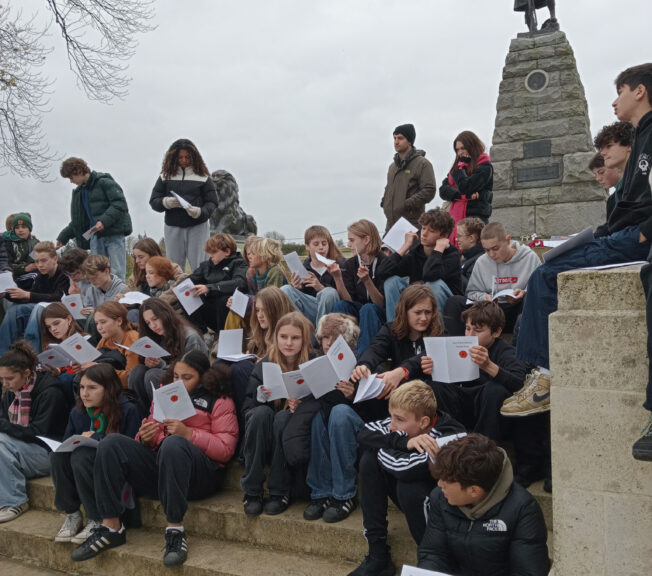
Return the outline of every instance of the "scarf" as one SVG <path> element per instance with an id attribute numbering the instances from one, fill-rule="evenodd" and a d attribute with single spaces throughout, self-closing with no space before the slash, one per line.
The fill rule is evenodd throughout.
<path id="1" fill-rule="evenodd" d="M 106 431 L 108 423 L 106 415 L 98 408 L 87 408 L 87 413 L 91 421 L 91 432 L 99 434 L 106 434 Z"/>
<path id="2" fill-rule="evenodd" d="M 12 230 L 4 232 L 2 235 L 3 239 L 7 241 L 15 242 L 19 242 L 22 240 L 15 233 L 13 229 Z"/>
<path id="3" fill-rule="evenodd" d="M 35 386 L 36 372 L 31 372 L 26 384 L 14 395 L 14 399 L 8 409 L 8 414 L 10 423 L 25 427 L 29 425 L 32 401 L 31 394 Z"/>
<path id="4" fill-rule="evenodd" d="M 468 200 L 465 195 L 459 199 L 453 201 L 449 209 L 449 213 L 453 217 L 455 224 L 453 231 L 449 237 L 451 245 L 456 246 L 459 250 L 459 246 L 457 242 L 457 223 L 467 217 L 466 214 Z M 488 154 L 484 153 L 478 157 L 477 165 L 490 162 L 490 158 Z M 457 190 L 457 186 L 452 176 L 452 170 L 448 175 L 448 184 Z M 469 166 L 461 162 L 457 164 L 459 170 L 465 169 L 468 175 L 469 173 Z"/>

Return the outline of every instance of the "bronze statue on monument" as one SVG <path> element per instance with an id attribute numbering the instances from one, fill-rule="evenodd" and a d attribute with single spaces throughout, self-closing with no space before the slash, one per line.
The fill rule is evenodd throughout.
<path id="1" fill-rule="evenodd" d="M 559 31 L 559 24 L 555 14 L 555 0 L 514 0 L 514 11 L 525 13 L 525 21 L 529 30 L 529 34 L 519 34 L 519 36 L 530 36 L 546 34 Z M 550 18 L 544 22 L 540 29 L 537 28 L 537 23 L 536 10 L 547 6 L 550 13 Z"/>

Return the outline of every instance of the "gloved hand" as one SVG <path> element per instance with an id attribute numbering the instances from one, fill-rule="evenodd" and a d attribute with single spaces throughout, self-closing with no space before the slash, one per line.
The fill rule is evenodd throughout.
<path id="1" fill-rule="evenodd" d="M 174 197 L 164 197 L 162 201 L 164 207 L 169 210 L 170 209 L 179 208 L 182 206 L 181 205 L 178 200 Z"/>
<path id="2" fill-rule="evenodd" d="M 201 213 L 201 208 L 196 206 L 191 206 L 186 209 L 186 211 L 191 218 L 196 219 L 200 217 Z"/>

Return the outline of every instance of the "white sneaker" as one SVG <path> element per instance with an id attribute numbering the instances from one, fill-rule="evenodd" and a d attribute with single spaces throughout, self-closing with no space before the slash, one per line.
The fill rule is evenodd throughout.
<path id="1" fill-rule="evenodd" d="M 70 542 L 73 537 L 83 528 L 83 521 L 81 513 L 79 510 L 70 514 L 66 514 L 64 522 L 61 528 L 55 538 L 55 542 Z"/>
<path id="2" fill-rule="evenodd" d="M 29 502 L 25 502 L 18 506 L 7 506 L 0 508 L 0 523 L 8 522 L 16 518 L 29 509 Z"/>
<path id="3" fill-rule="evenodd" d="M 91 520 L 89 519 L 81 532 L 70 538 L 70 542 L 81 544 L 87 540 L 91 536 L 92 532 L 100 526 L 101 522 L 97 520 Z"/>

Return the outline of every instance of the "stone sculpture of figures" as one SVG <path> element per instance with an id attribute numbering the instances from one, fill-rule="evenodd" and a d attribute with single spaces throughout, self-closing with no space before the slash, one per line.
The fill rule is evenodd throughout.
<path id="1" fill-rule="evenodd" d="M 521 11 L 525 13 L 525 21 L 531 34 L 555 32 L 559 30 L 559 25 L 555 13 L 555 0 L 514 0 L 514 11 Z M 547 6 L 550 13 L 550 18 L 544 22 L 540 30 L 537 29 L 537 25 L 536 10 Z"/>
<path id="2" fill-rule="evenodd" d="M 217 189 L 218 203 L 217 208 L 210 217 L 210 233 L 214 234 L 219 232 L 226 233 L 236 236 L 246 236 L 257 233 L 257 226 L 254 217 L 246 214 L 239 204 L 239 193 L 238 186 L 232 174 L 225 170 L 212 171 L 211 177 Z"/>

